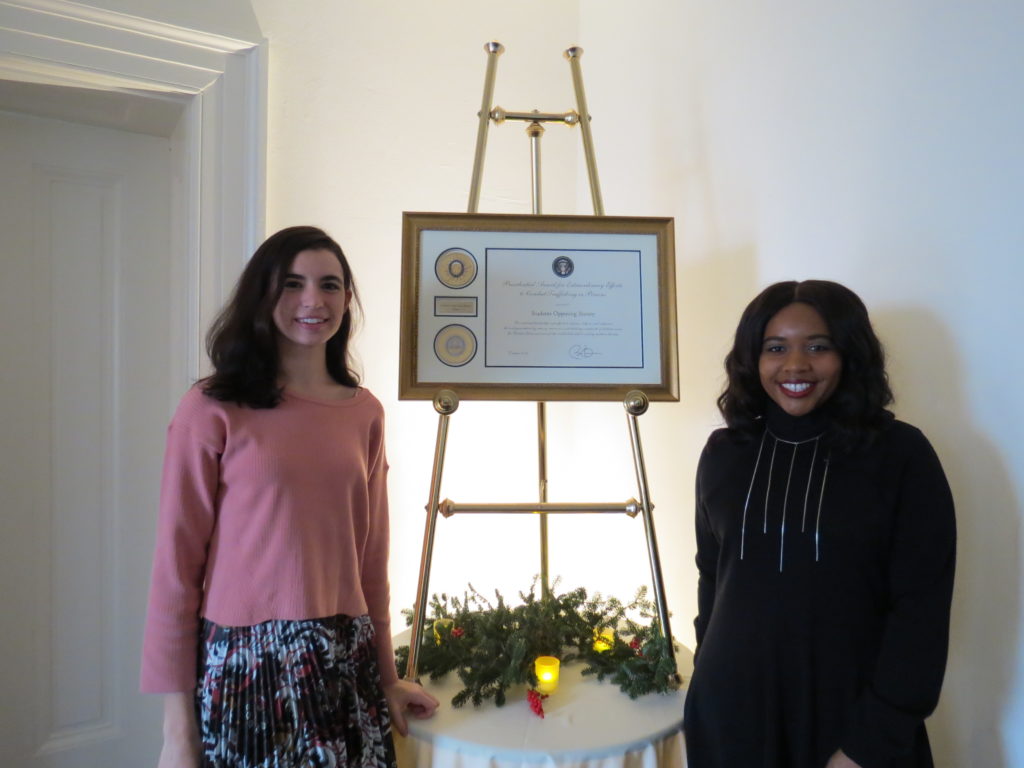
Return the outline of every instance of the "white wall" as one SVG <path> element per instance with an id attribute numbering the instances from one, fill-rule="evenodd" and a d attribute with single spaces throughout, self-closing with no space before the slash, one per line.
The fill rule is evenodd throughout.
<path id="1" fill-rule="evenodd" d="M 313 221 L 330 229 L 348 250 L 362 291 L 368 319 L 359 340 L 367 381 L 389 411 L 395 608 L 412 603 L 437 417 L 428 403 L 396 401 L 401 211 L 465 210 L 487 40 L 498 39 L 509 49 L 499 62 L 496 101 L 506 108 L 560 111 L 574 106 L 564 47 L 580 43 L 607 213 L 676 216 L 682 403 L 655 405 L 641 422 L 676 635 L 691 643 L 695 577 L 692 561 L 692 476 L 703 438 L 719 419 L 712 405 L 721 383 L 721 362 L 742 306 L 763 286 L 778 279 L 822 277 L 846 282 L 866 299 L 890 352 L 898 415 L 924 428 L 944 461 L 959 505 L 960 553 L 950 665 L 942 701 L 931 728 L 940 766 L 1024 766 L 1024 627 L 1021 589 L 1024 407 L 1014 396 L 1024 373 L 1018 340 L 1024 317 L 1016 298 L 1022 248 L 1024 47 L 1016 2 L 863 1 L 844 5 L 784 0 L 769 4 L 667 0 L 508 3 L 453 0 L 429 3 L 310 0 L 300 9 L 279 0 L 253 0 L 256 17 L 271 45 L 268 228 Z M 533 406 L 466 403 L 454 416 L 444 494 L 463 501 L 535 498 Z M 550 407 L 551 499 L 622 499 L 635 493 L 621 406 L 556 404 Z M 513 592 L 537 571 L 534 520 L 441 520 L 433 586 L 457 591 L 468 581 Z M 638 521 L 577 519 L 552 522 L 552 570 L 577 583 L 625 597 L 649 578 Z M 481 211 L 529 211 L 528 143 L 519 125 L 492 128 Z M 545 212 L 591 212 L 575 131 L 553 126 L 544 137 Z"/>

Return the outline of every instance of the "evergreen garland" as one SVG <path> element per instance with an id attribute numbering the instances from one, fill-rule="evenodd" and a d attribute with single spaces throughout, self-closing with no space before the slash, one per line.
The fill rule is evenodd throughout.
<path id="1" fill-rule="evenodd" d="M 476 706 L 491 698 L 498 707 L 504 705 L 508 688 L 521 683 L 533 689 L 537 684 L 533 663 L 540 654 L 558 657 L 563 665 L 579 660 L 585 665 L 582 675 L 596 675 L 599 681 L 608 678 L 633 699 L 650 692 L 665 693 L 678 687 L 678 677 L 652 603 L 647 598 L 647 587 L 641 587 L 629 604 L 597 594 L 590 598 L 582 587 L 556 596 L 557 580 L 549 597 L 538 598 L 536 578 L 528 592 L 520 592 L 521 605 L 510 607 L 496 589 L 494 605 L 470 585 L 461 598 L 444 594 L 432 596 L 422 632 L 418 671 L 435 681 L 455 670 L 464 688 L 453 697 L 452 706 L 461 707 L 469 700 Z M 607 651 L 594 650 L 595 639 L 609 627 L 616 633 Z M 400 671 L 408 667 L 409 645 L 396 648 L 396 660 Z M 413 611 L 404 610 L 408 626 L 413 622 Z M 630 617 L 634 614 L 647 623 L 641 623 Z"/>

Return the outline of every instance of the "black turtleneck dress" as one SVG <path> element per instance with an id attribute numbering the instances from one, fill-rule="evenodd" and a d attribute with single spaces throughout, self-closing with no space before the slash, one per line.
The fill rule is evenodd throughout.
<path id="1" fill-rule="evenodd" d="M 937 704 L 945 666 L 954 569 L 955 525 L 951 493 L 935 451 L 919 429 L 892 419 L 866 450 L 848 453 L 827 444 L 825 416 L 819 412 L 795 419 L 770 402 L 764 434 L 751 438 L 723 428 L 710 436 L 698 466 L 696 523 L 699 607 L 695 667 L 686 698 L 685 729 L 689 768 L 822 768 L 839 747 L 863 768 L 923 768 L 933 765 L 923 721 Z"/>

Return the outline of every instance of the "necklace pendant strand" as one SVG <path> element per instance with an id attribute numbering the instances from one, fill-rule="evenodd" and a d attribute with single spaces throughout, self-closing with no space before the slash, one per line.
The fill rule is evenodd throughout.
<path id="1" fill-rule="evenodd" d="M 773 434 L 774 441 L 771 460 L 768 473 L 768 483 L 765 494 L 763 534 L 767 534 L 768 506 L 774 467 L 775 460 L 779 439 Z"/>
<path id="2" fill-rule="evenodd" d="M 782 508 L 782 517 L 780 527 L 779 562 L 779 573 L 783 571 L 784 540 L 786 523 L 786 515 L 790 488 L 795 460 L 799 444 L 793 446 Z"/>
<path id="3" fill-rule="evenodd" d="M 767 429 L 762 435 L 756 460 L 744 506 L 741 527 L 741 538 L 740 559 L 743 560 L 745 552 L 745 529 L 748 509 L 755 480 L 761 458 L 766 436 L 767 436 Z"/>
<path id="4" fill-rule="evenodd" d="M 805 493 L 801 529 L 802 534 L 806 529 L 806 523 L 807 507 L 814 470 L 816 457 L 818 452 L 820 435 L 814 439 L 814 450 L 811 461 Z"/>
<path id="5" fill-rule="evenodd" d="M 815 562 L 820 562 L 820 528 L 822 505 L 831 457 L 831 450 L 829 450 L 824 462 L 824 469 L 822 483 L 819 498 L 815 528 Z"/>

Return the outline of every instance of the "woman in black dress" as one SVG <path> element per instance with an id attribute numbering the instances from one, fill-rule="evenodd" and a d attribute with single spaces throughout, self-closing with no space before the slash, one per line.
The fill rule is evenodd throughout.
<path id="1" fill-rule="evenodd" d="M 955 524 L 951 494 L 936 454 L 920 430 L 895 419 L 886 407 L 892 400 L 880 345 L 861 300 L 847 288 L 829 281 L 781 282 L 768 287 L 744 310 L 726 365 L 729 383 L 717 402 L 728 426 L 711 434 L 698 465 L 696 525 L 699 586 L 695 669 L 686 700 L 685 726 L 689 768 L 923 768 L 933 765 L 924 722 L 936 705 L 945 669 L 955 553 Z"/>

